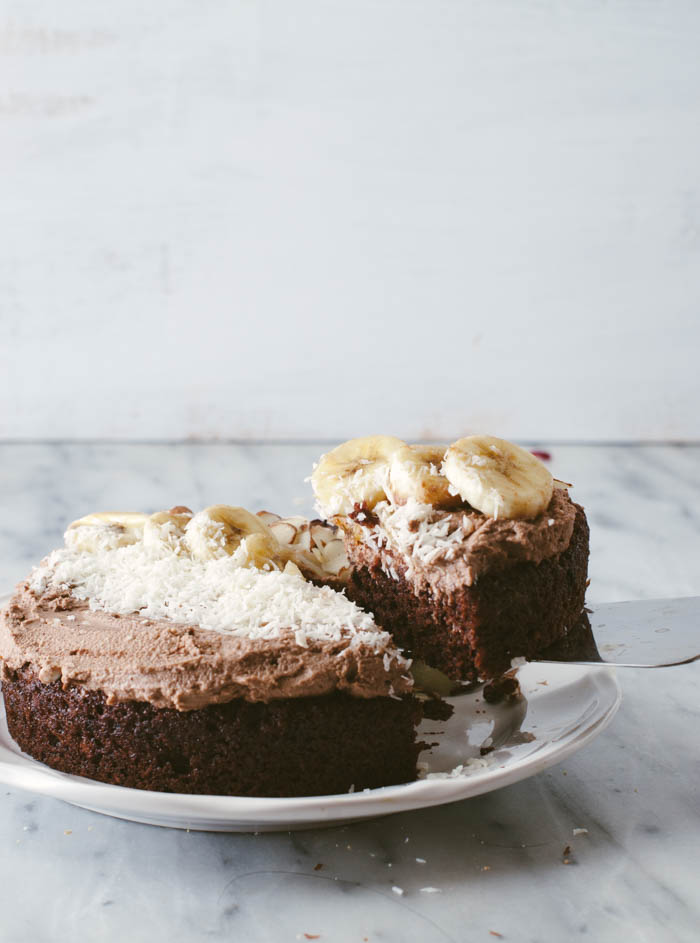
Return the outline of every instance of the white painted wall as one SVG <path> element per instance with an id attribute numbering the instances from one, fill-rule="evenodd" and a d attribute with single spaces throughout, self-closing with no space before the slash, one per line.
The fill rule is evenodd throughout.
<path id="1" fill-rule="evenodd" d="M 382 429 L 414 437 L 441 437 L 476 428 L 525 439 L 700 438 L 700 3 L 477 0 L 123 0 L 117 5 L 80 0 L 4 0 L 0 25 L 0 437 L 339 437 Z"/>

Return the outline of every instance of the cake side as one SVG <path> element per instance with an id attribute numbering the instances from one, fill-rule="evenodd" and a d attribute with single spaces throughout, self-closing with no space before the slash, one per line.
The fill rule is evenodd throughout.
<path id="1" fill-rule="evenodd" d="M 103 694 L 74 685 L 64 688 L 59 681 L 44 683 L 27 667 L 2 680 L 9 731 L 19 746 L 33 757 L 60 771 L 112 784 L 166 792 L 269 797 L 331 794 L 408 782 L 415 778 L 419 746 L 414 739 L 420 710 L 413 698 L 357 698 L 340 692 L 318 697 L 279 699 L 267 703 L 236 700 L 191 711 L 156 708 L 145 702 L 126 701 L 108 705 Z"/>

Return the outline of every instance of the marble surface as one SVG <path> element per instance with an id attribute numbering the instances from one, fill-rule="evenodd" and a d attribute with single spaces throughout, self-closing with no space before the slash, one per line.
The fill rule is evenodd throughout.
<path id="1" fill-rule="evenodd" d="M 0 815 L 0 937 L 4 941 L 66 941 L 83 937 L 111 941 L 243 940 L 254 943 L 316 939 L 331 941 L 558 941 L 575 937 L 600 941 L 697 941 L 699 932 L 700 762 L 696 723 L 700 717 L 700 664 L 658 672 L 626 671 L 620 674 L 625 700 L 612 726 L 589 747 L 559 767 L 489 795 L 447 806 L 344 827 L 288 834 L 234 835 L 173 831 L 119 821 L 20 791 L 4 791 Z M 305 478 L 319 445 L 0 445 L 0 587 L 9 589 L 60 537 L 66 523 L 88 510 L 110 508 L 156 508 L 182 502 L 197 507 L 220 500 L 301 513 L 311 510 Z M 551 448 L 555 475 L 575 482 L 574 495 L 586 505 L 592 530 L 590 601 L 700 593 L 700 446 L 606 447 L 560 446 Z"/>

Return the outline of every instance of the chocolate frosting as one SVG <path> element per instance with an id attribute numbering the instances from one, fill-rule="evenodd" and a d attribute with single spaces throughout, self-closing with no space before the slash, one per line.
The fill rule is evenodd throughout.
<path id="1" fill-rule="evenodd" d="M 365 515 L 363 521 L 347 519 L 343 524 L 346 531 L 346 547 L 351 563 L 371 566 L 378 561 L 384 571 L 401 576 L 417 586 L 427 584 L 445 591 L 463 585 L 471 586 L 487 572 L 502 570 L 515 563 L 528 562 L 539 563 L 566 550 L 571 540 L 577 507 L 564 489 L 555 489 L 549 507 L 534 519 L 496 519 L 469 508 L 456 511 L 435 510 L 431 516 L 431 523 L 445 521 L 449 535 L 460 529 L 463 534 L 455 541 L 445 542 L 443 550 L 435 553 L 427 563 L 408 548 L 398 545 L 376 517 Z"/>
<path id="2" fill-rule="evenodd" d="M 374 650 L 350 637 L 335 641 L 316 639 L 301 647 L 291 631 L 273 639 L 243 638 L 176 622 L 90 610 L 87 603 L 76 599 L 67 592 L 49 591 L 36 595 L 26 582 L 18 586 L 6 610 L 0 615 L 0 651 L 4 677 L 23 666 L 31 665 L 44 683 L 60 680 L 64 686 L 79 685 L 105 693 L 108 705 L 123 700 L 145 701 L 156 707 L 190 710 L 239 698 L 266 703 L 274 699 L 326 695 L 339 690 L 360 698 L 405 694 L 412 686 L 406 663 L 391 646 Z"/>

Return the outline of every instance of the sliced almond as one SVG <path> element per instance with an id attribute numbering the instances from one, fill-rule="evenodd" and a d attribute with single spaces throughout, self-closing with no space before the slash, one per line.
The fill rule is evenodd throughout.
<path id="1" fill-rule="evenodd" d="M 288 560 L 285 566 L 283 571 L 285 574 L 289 574 L 296 575 L 300 577 L 305 578 L 302 572 L 298 566 L 292 560 Z"/>
<path id="2" fill-rule="evenodd" d="M 265 510 L 257 512 L 257 516 L 263 520 L 267 525 L 269 525 L 277 521 L 282 520 L 281 516 L 272 512 L 266 511 Z"/>
<path id="3" fill-rule="evenodd" d="M 299 515 L 292 515 L 283 519 L 292 524 L 299 530 L 303 529 L 304 527 L 308 526 L 309 522 L 307 518 L 303 516 Z"/>
<path id="4" fill-rule="evenodd" d="M 342 539 L 335 539 L 328 542 L 324 548 L 322 560 L 324 568 L 330 573 L 337 576 L 342 570 L 348 567 L 349 563 Z"/>
<path id="5" fill-rule="evenodd" d="M 317 546 L 323 547 L 331 540 L 336 539 L 336 530 L 332 527 L 319 521 L 313 521 L 310 525 L 311 542 Z"/>
<path id="6" fill-rule="evenodd" d="M 295 526 L 288 521 L 281 519 L 269 524 L 270 529 L 280 543 L 284 545 L 291 545 L 297 536 L 297 530 Z"/>

